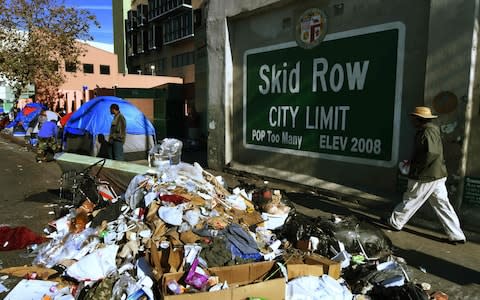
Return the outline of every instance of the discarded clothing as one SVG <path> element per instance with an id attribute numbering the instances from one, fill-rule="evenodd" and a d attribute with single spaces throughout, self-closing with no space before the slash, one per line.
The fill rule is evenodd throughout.
<path id="1" fill-rule="evenodd" d="M 243 254 L 255 254 L 259 252 L 257 243 L 240 225 L 236 224 L 230 224 L 227 229 L 224 233 L 227 237 L 228 241 L 235 245 Z"/>
<path id="2" fill-rule="evenodd" d="M 200 255 L 205 261 L 209 267 L 213 267 L 224 266 L 231 262 L 233 263 L 232 259 L 232 255 L 230 251 L 227 247 L 227 241 L 222 237 L 218 237 L 213 239 L 211 243 L 203 246 Z"/>
<path id="3" fill-rule="evenodd" d="M 84 299 L 89 299 L 108 300 L 112 299 L 113 291 L 113 287 L 115 283 L 118 279 L 118 277 L 114 276 L 110 277 L 108 277 L 102 280 L 97 283 L 91 288 L 90 288 L 86 294 Z"/>
<path id="4" fill-rule="evenodd" d="M 35 233 L 28 228 L 23 226 L 19 227 L 2 226 L 0 229 L 0 251 L 7 251 L 14 250 L 23 249 L 32 244 L 40 244 L 48 240 L 44 237 Z"/>

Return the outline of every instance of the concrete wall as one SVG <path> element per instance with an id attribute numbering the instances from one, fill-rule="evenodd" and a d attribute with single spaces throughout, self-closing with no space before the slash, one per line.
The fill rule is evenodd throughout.
<path id="1" fill-rule="evenodd" d="M 480 175 L 478 171 L 480 166 L 475 160 L 474 156 L 465 154 L 469 151 L 478 153 L 478 98 L 472 95 L 478 93 L 478 87 L 475 91 L 475 84 L 479 82 L 475 75 L 475 65 L 472 66 L 472 56 L 474 60 L 478 52 L 473 44 L 474 26 L 478 11 L 478 1 L 466 0 L 443 0 L 441 1 L 431 1 L 430 6 L 427 71 L 425 81 L 425 103 L 434 108 L 434 112 L 439 115 L 438 124 L 442 130 L 447 168 L 450 176 L 448 182 L 451 202 L 458 208 L 461 204 L 463 185 L 463 176 L 467 173 Z M 446 91 L 453 93 L 452 97 L 457 100 L 450 103 L 446 103 L 453 100 L 444 97 L 440 97 L 441 93 Z M 470 124 L 470 113 L 473 104 L 473 111 L 477 110 L 473 115 Z M 455 24 L 455 26 L 445 26 L 445 24 Z M 451 109 L 445 106 L 451 105 Z"/>
<path id="2" fill-rule="evenodd" d="M 206 38 L 206 27 L 204 21 L 200 27 L 200 28 L 195 31 L 195 46 L 196 50 L 195 55 L 195 104 L 197 112 L 201 115 L 201 124 L 202 132 L 207 133 L 207 121 L 208 101 L 207 83 L 208 77 L 208 63 L 207 59 Z"/>
<path id="3" fill-rule="evenodd" d="M 397 125 L 399 131 L 398 160 L 409 159 L 414 131 L 410 121 L 409 113 L 415 106 L 428 105 L 439 115 L 438 121 L 443 133 L 446 160 L 449 173 L 449 190 L 452 201 L 458 207 L 461 203 L 463 175 L 480 177 L 480 163 L 477 158 L 480 145 L 478 82 L 475 65 L 471 65 L 477 54 L 473 39 L 475 19 L 478 29 L 478 0 L 449 0 L 427 1 L 406 0 L 324 1 L 232 1 L 211 0 L 207 6 L 207 43 L 206 50 L 208 79 L 207 84 L 209 142 L 208 167 L 220 169 L 227 164 L 236 169 L 268 176 L 334 189 L 341 185 L 343 189 L 355 193 L 357 189 L 381 196 L 398 198 L 401 193 L 398 189 L 398 174 L 396 163 L 389 167 L 378 167 L 361 164 L 248 149 L 243 146 L 242 132 L 243 124 L 243 56 L 246 50 L 293 41 L 295 23 L 299 15 L 308 8 L 315 7 L 324 10 L 328 16 L 328 34 L 392 22 L 402 22 L 405 26 L 405 44 L 401 96 L 401 113 Z M 456 103 L 453 108 L 445 109 L 445 102 Z M 444 100 L 446 91 L 453 99 Z"/>
<path id="4" fill-rule="evenodd" d="M 470 120 L 470 129 L 468 139 L 466 141 L 468 144 L 467 154 L 468 153 L 466 165 L 466 176 L 479 177 L 480 179 L 480 160 L 479 156 L 480 150 L 480 91 L 478 83 L 479 81 L 478 75 L 478 71 L 480 66 L 480 55 L 477 53 L 475 69 L 476 69 L 475 88 L 472 99 L 471 104 L 471 112 L 469 116 Z"/>
<path id="5" fill-rule="evenodd" d="M 242 145 L 242 76 L 243 54 L 248 49 L 288 42 L 294 40 L 293 28 L 298 17 L 306 8 L 315 7 L 323 9 L 329 17 L 328 26 L 328 33 L 340 32 L 367 26 L 399 21 L 406 25 L 405 54 L 402 99 L 402 112 L 408 111 L 413 106 L 422 104 L 425 68 L 429 5 L 425 2 L 409 1 L 410 5 L 405 5 L 405 1 L 389 1 L 387 6 L 384 1 L 372 0 L 374 1 L 352 1 L 344 3 L 343 13 L 334 16 L 334 3 L 327 1 L 304 1 L 300 4 L 293 1 L 261 1 L 242 3 L 245 7 L 238 7 L 234 1 L 225 1 L 225 8 L 228 20 L 228 29 L 233 61 L 233 104 L 232 126 L 233 130 L 231 139 L 232 147 L 232 165 L 259 174 L 263 166 L 292 173 L 284 173 L 290 180 L 294 174 L 304 174 L 314 181 L 318 179 L 358 188 L 366 188 L 375 193 L 389 193 L 395 191 L 397 172 L 396 168 L 375 167 L 316 158 L 312 158 L 245 149 Z M 413 130 L 409 123 L 406 113 L 402 113 L 400 121 L 400 141 L 399 158 L 408 158 Z M 222 72 L 216 71 L 214 76 L 210 70 L 210 89 L 218 89 L 221 81 L 216 79 Z M 223 96 L 219 95 L 210 95 L 209 100 Z M 210 7 L 222 4 L 212 1 Z M 370 174 L 367 178 L 358 174 Z M 272 176 L 275 174 L 263 174 Z M 223 42 L 217 41 L 219 45 Z"/>
<path id="6" fill-rule="evenodd" d="M 120 73 L 128 73 L 126 62 L 125 50 L 126 46 L 125 33 L 125 21 L 127 18 L 127 13 L 130 2 L 130 0 L 112 0 L 113 27 L 114 35 L 114 53 L 117 54 L 117 59 L 118 69 Z"/>

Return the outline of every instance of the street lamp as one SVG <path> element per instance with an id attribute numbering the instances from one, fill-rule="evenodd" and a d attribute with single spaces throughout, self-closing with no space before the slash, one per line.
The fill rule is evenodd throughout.
<path id="1" fill-rule="evenodd" d="M 151 65 L 150 67 L 151 71 L 151 75 L 154 76 L 155 74 L 155 65 Z"/>

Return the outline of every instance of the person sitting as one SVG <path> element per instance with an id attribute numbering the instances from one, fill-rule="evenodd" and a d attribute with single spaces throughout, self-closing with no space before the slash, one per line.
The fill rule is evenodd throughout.
<path id="1" fill-rule="evenodd" d="M 38 133 L 38 141 L 37 156 L 36 158 L 39 163 L 47 161 L 52 161 L 54 154 L 58 148 L 57 141 L 58 129 L 55 120 L 48 120 L 42 125 Z"/>
<path id="2" fill-rule="evenodd" d="M 111 151 L 110 148 L 111 146 L 105 138 L 106 137 L 102 134 L 99 134 L 98 137 L 98 141 L 100 145 L 97 156 L 98 157 L 104 158 L 111 159 L 110 155 Z"/>

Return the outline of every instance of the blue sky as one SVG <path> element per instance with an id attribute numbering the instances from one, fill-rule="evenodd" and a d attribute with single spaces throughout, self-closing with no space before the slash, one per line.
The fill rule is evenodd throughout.
<path id="1" fill-rule="evenodd" d="M 96 16 L 97 20 L 100 24 L 102 28 L 91 27 L 90 32 L 93 37 L 95 42 L 107 43 L 108 44 L 113 44 L 113 26 L 112 15 L 111 0 L 65 0 L 65 5 L 89 10 L 93 14 Z"/>

